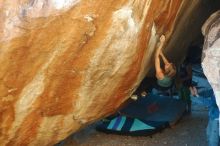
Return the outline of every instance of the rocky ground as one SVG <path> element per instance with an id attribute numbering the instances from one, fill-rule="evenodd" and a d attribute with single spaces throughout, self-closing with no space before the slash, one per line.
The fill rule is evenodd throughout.
<path id="1" fill-rule="evenodd" d="M 174 127 L 165 129 L 163 132 L 155 134 L 151 137 L 137 137 L 123 136 L 115 135 L 100 133 L 95 130 L 95 125 L 86 128 L 78 133 L 71 136 L 58 145 L 61 146 L 75 146 L 73 145 L 82 146 L 207 146 L 205 129 L 207 125 L 208 120 L 208 116 L 207 107 L 197 103 L 201 103 L 201 100 L 193 104 L 192 114 L 184 116 Z"/>

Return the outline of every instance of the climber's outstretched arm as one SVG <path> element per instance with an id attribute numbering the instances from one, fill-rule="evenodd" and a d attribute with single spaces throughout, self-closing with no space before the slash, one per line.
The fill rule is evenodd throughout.
<path id="1" fill-rule="evenodd" d="M 165 65 L 170 64 L 170 63 L 166 57 L 164 55 L 162 51 L 160 51 L 160 56 L 161 56 L 163 61 Z"/>
<path id="2" fill-rule="evenodd" d="M 157 79 L 163 79 L 164 78 L 164 74 L 162 68 L 161 70 L 160 57 L 160 53 L 163 46 L 165 42 L 165 37 L 163 34 L 160 38 L 160 42 L 158 47 L 156 51 L 155 58 L 155 63 L 156 75 Z"/>

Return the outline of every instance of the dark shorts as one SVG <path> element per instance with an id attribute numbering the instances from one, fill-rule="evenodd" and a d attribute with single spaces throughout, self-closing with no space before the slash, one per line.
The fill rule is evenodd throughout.
<path id="1" fill-rule="evenodd" d="M 162 91 L 166 91 L 173 87 L 174 83 L 174 81 L 172 81 L 172 84 L 170 86 L 166 87 L 161 86 L 157 83 L 157 79 L 154 84 L 154 87 L 158 90 Z"/>
<path id="2" fill-rule="evenodd" d="M 163 87 L 157 84 L 157 80 L 156 77 L 145 77 L 143 81 L 141 83 L 137 89 L 134 94 L 139 95 L 141 95 L 141 92 L 145 91 L 147 92 L 151 92 L 152 89 L 155 88 L 158 90 L 162 91 L 166 91 L 171 88 L 172 88 L 174 84 L 174 80 L 172 83 L 169 87 Z"/>

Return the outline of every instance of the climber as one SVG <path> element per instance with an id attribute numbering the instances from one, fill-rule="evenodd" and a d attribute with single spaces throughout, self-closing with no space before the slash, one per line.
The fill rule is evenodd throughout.
<path id="1" fill-rule="evenodd" d="M 157 84 L 157 88 L 160 90 L 167 90 L 172 87 L 173 83 L 173 78 L 176 74 L 176 69 L 174 64 L 170 63 L 164 55 L 161 50 L 164 45 L 165 41 L 165 37 L 163 34 L 160 38 L 160 42 L 158 47 L 156 51 L 155 58 L 155 66 L 156 72 Z M 164 68 L 165 69 L 161 68 L 160 57 L 161 57 L 164 63 Z"/>

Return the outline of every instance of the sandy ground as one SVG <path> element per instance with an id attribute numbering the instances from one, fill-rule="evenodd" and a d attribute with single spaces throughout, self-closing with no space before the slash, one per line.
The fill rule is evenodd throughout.
<path id="1" fill-rule="evenodd" d="M 191 115 L 184 116 L 173 128 L 168 128 L 161 132 L 156 134 L 151 137 L 137 137 L 123 136 L 108 134 L 101 133 L 96 131 L 94 127 L 96 125 L 90 126 L 75 134 L 74 134 L 59 144 L 58 146 L 89 146 L 207 146 L 206 137 L 206 132 L 205 130 L 207 125 L 208 119 L 208 112 L 206 107 L 199 105 L 193 105 L 192 111 Z"/>

